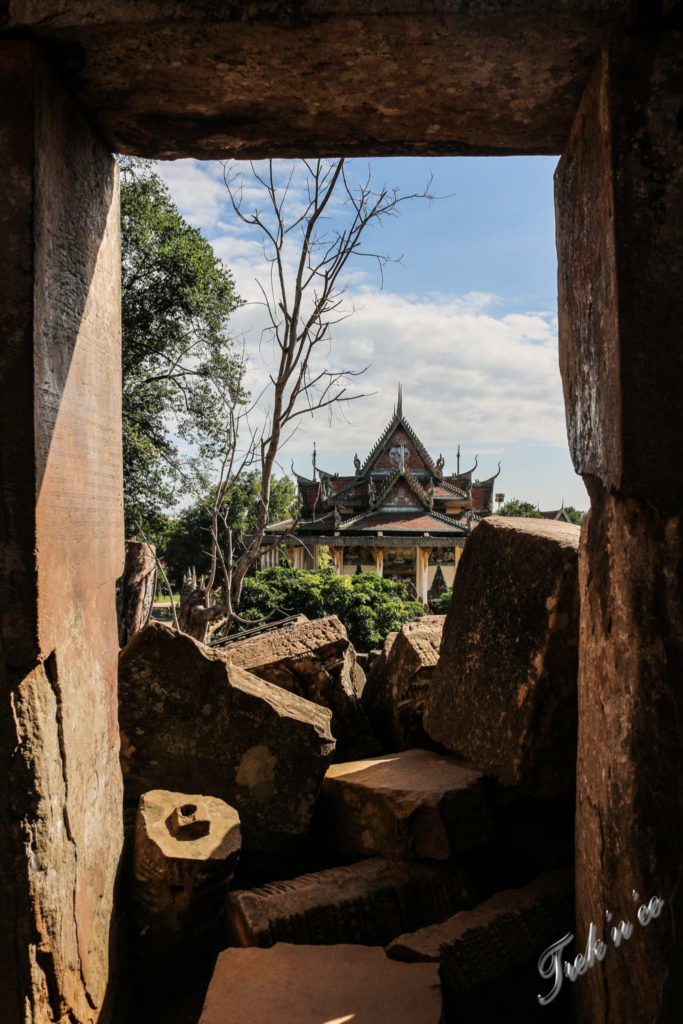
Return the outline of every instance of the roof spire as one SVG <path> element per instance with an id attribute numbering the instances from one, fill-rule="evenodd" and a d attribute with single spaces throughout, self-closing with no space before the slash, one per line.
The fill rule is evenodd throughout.
<path id="1" fill-rule="evenodd" d="M 398 419 L 402 418 L 402 386 L 400 382 L 398 385 L 398 396 L 396 408 L 396 415 Z"/>

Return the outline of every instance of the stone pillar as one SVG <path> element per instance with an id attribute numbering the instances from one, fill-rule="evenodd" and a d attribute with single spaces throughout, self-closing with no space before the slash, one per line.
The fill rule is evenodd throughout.
<path id="1" fill-rule="evenodd" d="M 415 584 L 418 598 L 425 607 L 428 603 L 428 573 L 429 559 L 432 548 L 416 547 L 416 577 Z"/>
<path id="2" fill-rule="evenodd" d="M 383 575 L 383 564 L 384 548 L 372 548 L 372 553 L 375 560 L 375 570 L 380 577 L 384 576 Z"/>
<path id="3" fill-rule="evenodd" d="M 343 570 L 343 546 L 330 546 L 329 550 L 334 560 L 335 569 L 338 575 L 341 575 Z"/>
<path id="4" fill-rule="evenodd" d="M 0 929 L 0 985 L 3 1020 L 39 1023 L 70 1020 L 71 1024 L 109 1019 L 111 1006 L 114 881 L 122 844 L 122 796 L 117 715 L 117 634 L 114 584 L 123 567 L 120 353 L 120 259 L 117 167 L 109 153 L 59 87 L 30 43 L 6 40 L 0 43 L 3 104 L 0 148 L 5 195 L 0 208 L 0 237 L 4 245 L 0 291 L 0 363 L 3 391 L 0 407 L 3 544 L 0 560 L 2 583 L 2 709 L 0 716 L 0 889 L 3 901 L 3 925 Z"/>
<path id="5" fill-rule="evenodd" d="M 577 788 L 577 952 L 584 950 L 591 921 L 604 933 L 605 910 L 634 923 L 634 934 L 578 979 L 575 990 L 580 1019 L 605 1024 L 627 1021 L 639 1024 L 677 1020 L 683 1000 L 683 861 L 679 839 L 683 812 L 683 602 L 681 593 L 683 481 L 683 360 L 680 353 L 683 316 L 683 94 L 683 35 L 673 31 L 616 39 L 600 60 L 587 88 L 555 177 L 558 224 L 560 353 L 571 455 L 591 494 L 591 512 L 583 528 L 580 558 L 581 614 Z M 637 922 L 637 906 L 656 895 L 667 901 L 660 916 L 645 927 Z"/>

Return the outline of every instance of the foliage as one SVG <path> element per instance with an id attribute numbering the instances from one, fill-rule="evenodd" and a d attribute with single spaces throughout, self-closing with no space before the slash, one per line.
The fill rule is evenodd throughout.
<path id="1" fill-rule="evenodd" d="M 163 181 L 154 171 L 150 161 L 121 159 L 122 308 L 124 495 L 127 533 L 135 534 L 139 523 L 154 540 L 160 541 L 164 525 L 163 510 L 173 505 L 180 488 L 196 481 L 199 468 L 222 451 L 225 443 L 225 422 L 220 412 L 226 395 L 233 397 L 241 392 L 243 365 L 226 332 L 227 318 L 240 303 L 232 277 L 213 252 L 210 243 L 180 215 Z M 173 435 L 187 448 L 192 445 L 193 459 L 181 453 Z"/>
<path id="2" fill-rule="evenodd" d="M 432 603 L 434 614 L 447 614 L 449 610 L 453 591 L 453 587 L 447 587 Z"/>
<path id="3" fill-rule="evenodd" d="M 542 518 L 539 510 L 529 502 L 514 498 L 505 503 L 501 508 L 494 513 L 495 515 L 506 516 Z"/>
<path id="4" fill-rule="evenodd" d="M 322 569 L 317 571 L 295 570 L 280 566 L 262 571 L 244 579 L 240 615 L 246 619 L 260 619 L 277 609 L 283 614 L 303 613 L 312 619 L 336 614 L 346 627 L 350 639 L 358 650 L 365 651 L 380 645 L 388 633 L 400 629 L 403 624 L 423 614 L 421 603 L 407 600 L 404 584 L 381 578 L 375 573 L 365 573 L 352 576 L 337 575 L 334 569 Z"/>
<path id="5" fill-rule="evenodd" d="M 516 498 L 509 501 L 493 514 L 504 516 L 519 516 L 535 518 L 543 518 L 537 507 L 526 501 Z M 580 525 L 585 517 L 586 513 L 576 509 L 572 506 L 563 506 L 565 512 L 572 523 Z"/>
<path id="6" fill-rule="evenodd" d="M 572 523 L 579 525 L 581 525 L 586 515 L 585 511 L 578 510 L 572 506 L 564 506 L 564 510 Z"/>
<path id="7" fill-rule="evenodd" d="M 170 577 L 179 588 L 185 570 L 194 567 L 198 577 L 208 574 L 211 568 L 211 519 L 210 512 L 214 498 L 214 488 L 206 497 L 183 510 L 173 523 L 162 548 Z M 238 554 L 245 546 L 255 530 L 260 496 L 260 473 L 252 470 L 238 478 L 226 497 L 223 512 L 218 522 L 218 540 L 224 550 L 228 547 L 227 531 L 232 529 L 232 544 Z M 271 480 L 269 522 L 278 522 L 294 515 L 296 510 L 296 487 L 288 476 Z"/>
<path id="8" fill-rule="evenodd" d="M 363 242 L 366 229 L 396 215 L 402 203 L 412 198 L 431 198 L 428 192 L 402 196 L 397 189 L 373 188 L 369 176 L 356 185 L 350 182 L 344 159 L 334 160 L 302 160 L 283 176 L 276 161 L 252 165 L 247 177 L 230 163 L 225 165 L 224 178 L 233 211 L 240 225 L 258 236 L 271 272 L 258 282 L 265 316 L 261 350 L 271 352 L 265 384 L 250 410 L 228 405 L 230 442 L 224 447 L 211 515 L 211 568 L 205 581 L 184 595 L 178 615 L 180 628 L 203 640 L 209 621 L 239 619 L 243 582 L 258 554 L 268 521 L 271 478 L 280 448 L 295 430 L 301 416 L 309 416 L 322 409 L 332 410 L 361 396 L 350 385 L 364 370 L 342 369 L 330 350 L 333 328 L 353 311 L 343 307 L 346 287 L 343 276 L 350 258 L 372 257 L 381 269 L 391 258 L 368 250 Z M 221 513 L 234 484 L 250 467 L 260 467 L 260 496 L 255 527 L 246 548 L 237 553 L 228 529 L 226 550 L 219 540 Z M 256 409 L 265 416 L 259 427 L 249 422 Z M 220 597 L 214 581 L 221 576 Z"/>

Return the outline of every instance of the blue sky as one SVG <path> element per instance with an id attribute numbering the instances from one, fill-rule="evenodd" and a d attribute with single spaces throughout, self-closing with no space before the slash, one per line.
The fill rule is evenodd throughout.
<path id="1" fill-rule="evenodd" d="M 371 394 L 349 404 L 331 423 L 324 412 L 305 418 L 281 457 L 281 471 L 308 472 L 313 441 L 317 444 L 319 465 L 331 472 L 352 472 L 354 452 L 364 458 L 391 415 L 399 380 L 403 386 L 405 414 L 434 457 L 443 451 L 447 472 L 455 471 L 456 448 L 461 445 L 463 469 L 470 466 L 478 454 L 481 479 L 493 474 L 502 462 L 496 490 L 554 509 L 562 502 L 584 509 L 589 503 L 581 479 L 575 475 L 568 455 L 557 351 L 557 299 L 552 176 L 556 158 L 511 158 L 392 158 L 351 161 L 351 173 L 362 179 L 370 168 L 373 184 L 397 186 L 403 194 L 422 190 L 432 173 L 437 202 L 408 202 L 368 238 L 369 247 L 403 260 L 385 267 L 383 285 L 372 261 L 358 261 L 349 267 L 349 299 L 356 311 L 335 330 L 330 360 L 352 368 L 372 364 L 358 383 L 358 392 Z M 239 225 L 228 205 L 221 164 L 185 160 L 157 165 L 187 221 L 200 228 L 233 273 L 240 293 L 249 303 L 233 317 L 233 327 L 250 356 L 255 388 L 267 372 L 268 348 L 258 349 L 264 314 L 256 304 L 255 278 L 263 279 L 265 267 L 257 238 Z"/>

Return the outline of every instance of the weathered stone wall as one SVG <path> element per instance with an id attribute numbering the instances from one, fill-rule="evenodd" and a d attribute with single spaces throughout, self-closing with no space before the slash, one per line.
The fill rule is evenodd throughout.
<path id="1" fill-rule="evenodd" d="M 1 805 L 0 859 L 5 910 L 0 937 L 0 978 L 4 1020 L 37 1022 L 97 1020 L 107 995 L 113 886 L 121 845 L 121 792 L 116 705 L 117 643 L 114 592 L 123 550 L 121 486 L 120 399 L 120 329 L 118 183 L 115 163 L 28 44 L 3 43 L 2 52 L 3 93 L 16 101 L 2 108 L 0 151 L 6 189 L 2 212 L 2 236 L 7 246 L 2 287 L 2 476 L 5 537 L 0 564 L 5 593 L 2 618 L 3 676 L 0 746 Z"/>
<path id="2" fill-rule="evenodd" d="M 560 310 L 560 353 L 572 457 L 590 490 L 592 510 L 583 530 L 580 557 L 581 616 L 577 798 L 577 948 L 584 948 L 591 921 L 604 922 L 606 909 L 636 924 L 633 936 L 576 982 L 579 1019 L 613 1024 L 678 1021 L 683 1003 L 683 864 L 680 847 L 680 823 L 683 819 L 683 596 L 682 476 L 680 470 L 683 441 L 683 363 L 679 339 L 683 320 L 683 138 L 680 115 L 683 99 L 683 39 L 680 32 L 617 39 L 603 57 L 586 92 L 556 176 Z M 655 895 L 667 901 L 660 917 L 644 928 L 636 922 L 637 906 Z"/>

